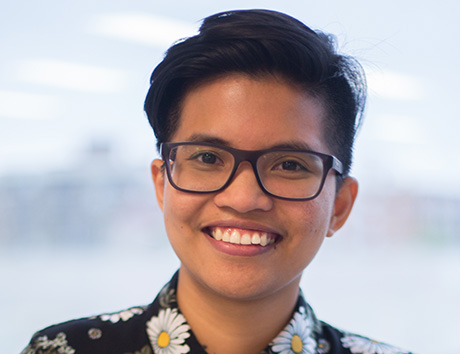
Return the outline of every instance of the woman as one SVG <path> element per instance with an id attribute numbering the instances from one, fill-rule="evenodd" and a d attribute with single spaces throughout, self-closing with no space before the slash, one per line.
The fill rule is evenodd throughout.
<path id="1" fill-rule="evenodd" d="M 365 99 L 365 78 L 357 61 L 336 53 L 332 37 L 313 31 L 300 22 L 284 14 L 262 10 L 245 10 L 216 14 L 205 19 L 198 35 L 179 42 L 170 48 L 152 75 L 150 88 L 145 103 L 145 110 L 155 133 L 162 159 L 154 160 L 151 167 L 158 202 L 163 212 L 168 237 L 181 263 L 180 268 L 151 305 L 64 323 L 46 329 L 36 334 L 23 353 L 165 353 L 215 353 L 220 354 L 293 353 L 406 353 L 400 349 L 340 330 L 318 320 L 298 289 L 301 275 L 318 251 L 324 238 L 332 236 L 345 222 L 352 208 L 358 189 L 357 181 L 349 176 L 354 135 L 360 123 Z"/>

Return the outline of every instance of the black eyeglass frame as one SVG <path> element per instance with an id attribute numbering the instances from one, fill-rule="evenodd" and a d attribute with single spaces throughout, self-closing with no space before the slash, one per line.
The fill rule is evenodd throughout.
<path id="1" fill-rule="evenodd" d="M 321 192 L 325 183 L 326 177 L 331 169 L 335 170 L 339 176 L 343 176 L 343 165 L 341 161 L 334 156 L 309 150 L 286 149 L 278 148 L 259 150 L 241 150 L 230 147 L 207 142 L 168 142 L 160 144 L 160 154 L 164 163 L 169 182 L 176 189 L 183 192 L 202 194 L 214 193 L 222 191 L 230 185 L 241 162 L 247 161 L 251 164 L 257 181 L 259 186 L 264 193 L 273 197 L 285 200 L 298 201 L 304 201 L 311 200 L 317 197 Z M 294 198 L 279 196 L 268 191 L 263 184 L 257 168 L 257 162 L 259 157 L 267 153 L 277 151 L 303 153 L 308 153 L 319 157 L 323 163 L 323 175 L 317 193 L 312 196 L 304 198 Z M 171 173 L 170 164 L 166 162 L 170 161 L 169 154 L 176 146 L 197 145 L 219 148 L 228 152 L 234 157 L 234 166 L 227 180 L 222 187 L 209 191 L 200 191 L 185 189 L 178 186 L 174 183 Z"/>

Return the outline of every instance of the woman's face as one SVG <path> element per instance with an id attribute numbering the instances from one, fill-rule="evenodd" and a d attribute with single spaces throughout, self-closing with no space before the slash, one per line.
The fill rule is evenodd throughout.
<path id="1" fill-rule="evenodd" d="M 151 165 L 159 204 L 163 211 L 166 229 L 170 241 L 181 262 L 181 276 L 186 276 L 207 289 L 219 295 L 237 299 L 254 299 L 276 293 L 288 286 L 297 286 L 303 270 L 313 259 L 327 235 L 331 235 L 345 222 L 356 195 L 357 185 L 353 179 L 347 179 L 337 195 L 335 175 L 330 171 L 321 194 L 317 198 L 307 201 L 291 201 L 278 199 L 265 194 L 260 188 L 249 162 L 242 162 L 231 184 L 224 191 L 208 194 L 196 194 L 178 191 L 169 184 L 161 168 L 162 161 L 157 160 Z M 202 85 L 190 91 L 185 97 L 178 128 L 171 140 L 175 142 L 192 141 L 214 141 L 237 149 L 252 150 L 268 149 L 277 146 L 301 146 L 321 153 L 330 153 L 324 141 L 322 123 L 325 112 L 317 101 L 295 87 L 273 78 L 254 79 L 239 75 L 231 75 Z M 250 246 L 233 243 L 237 237 L 252 241 Z M 267 238 L 267 245 L 256 244 L 258 238 Z"/>

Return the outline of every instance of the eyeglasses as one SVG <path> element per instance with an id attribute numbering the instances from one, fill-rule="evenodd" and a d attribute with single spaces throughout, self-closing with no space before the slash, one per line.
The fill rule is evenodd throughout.
<path id="1" fill-rule="evenodd" d="M 309 200 L 318 196 L 322 189 L 329 170 L 334 169 L 340 176 L 343 172 L 342 163 L 334 156 L 306 150 L 282 149 L 271 149 L 251 151 L 241 150 L 209 143 L 181 142 L 161 143 L 161 156 L 165 162 L 166 170 L 169 181 L 173 187 L 180 191 L 196 193 L 211 193 L 223 190 L 230 184 L 241 162 L 247 161 L 251 164 L 260 188 L 268 195 L 287 200 Z"/>

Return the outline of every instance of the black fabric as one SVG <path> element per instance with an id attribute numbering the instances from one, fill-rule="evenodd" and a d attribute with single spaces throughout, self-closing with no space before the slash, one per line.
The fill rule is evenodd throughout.
<path id="1" fill-rule="evenodd" d="M 171 280 L 160 292 L 152 304 L 144 307 L 134 307 L 117 313 L 107 314 L 74 320 L 51 326 L 36 333 L 21 354 L 187 354 L 206 354 L 205 349 L 200 345 L 179 309 L 176 300 L 178 273 L 176 273 Z M 311 308 L 300 293 L 292 318 L 285 328 L 260 354 L 289 354 L 293 353 L 316 354 L 387 354 L 410 353 L 394 347 L 337 329 L 321 321 L 317 320 Z"/>

